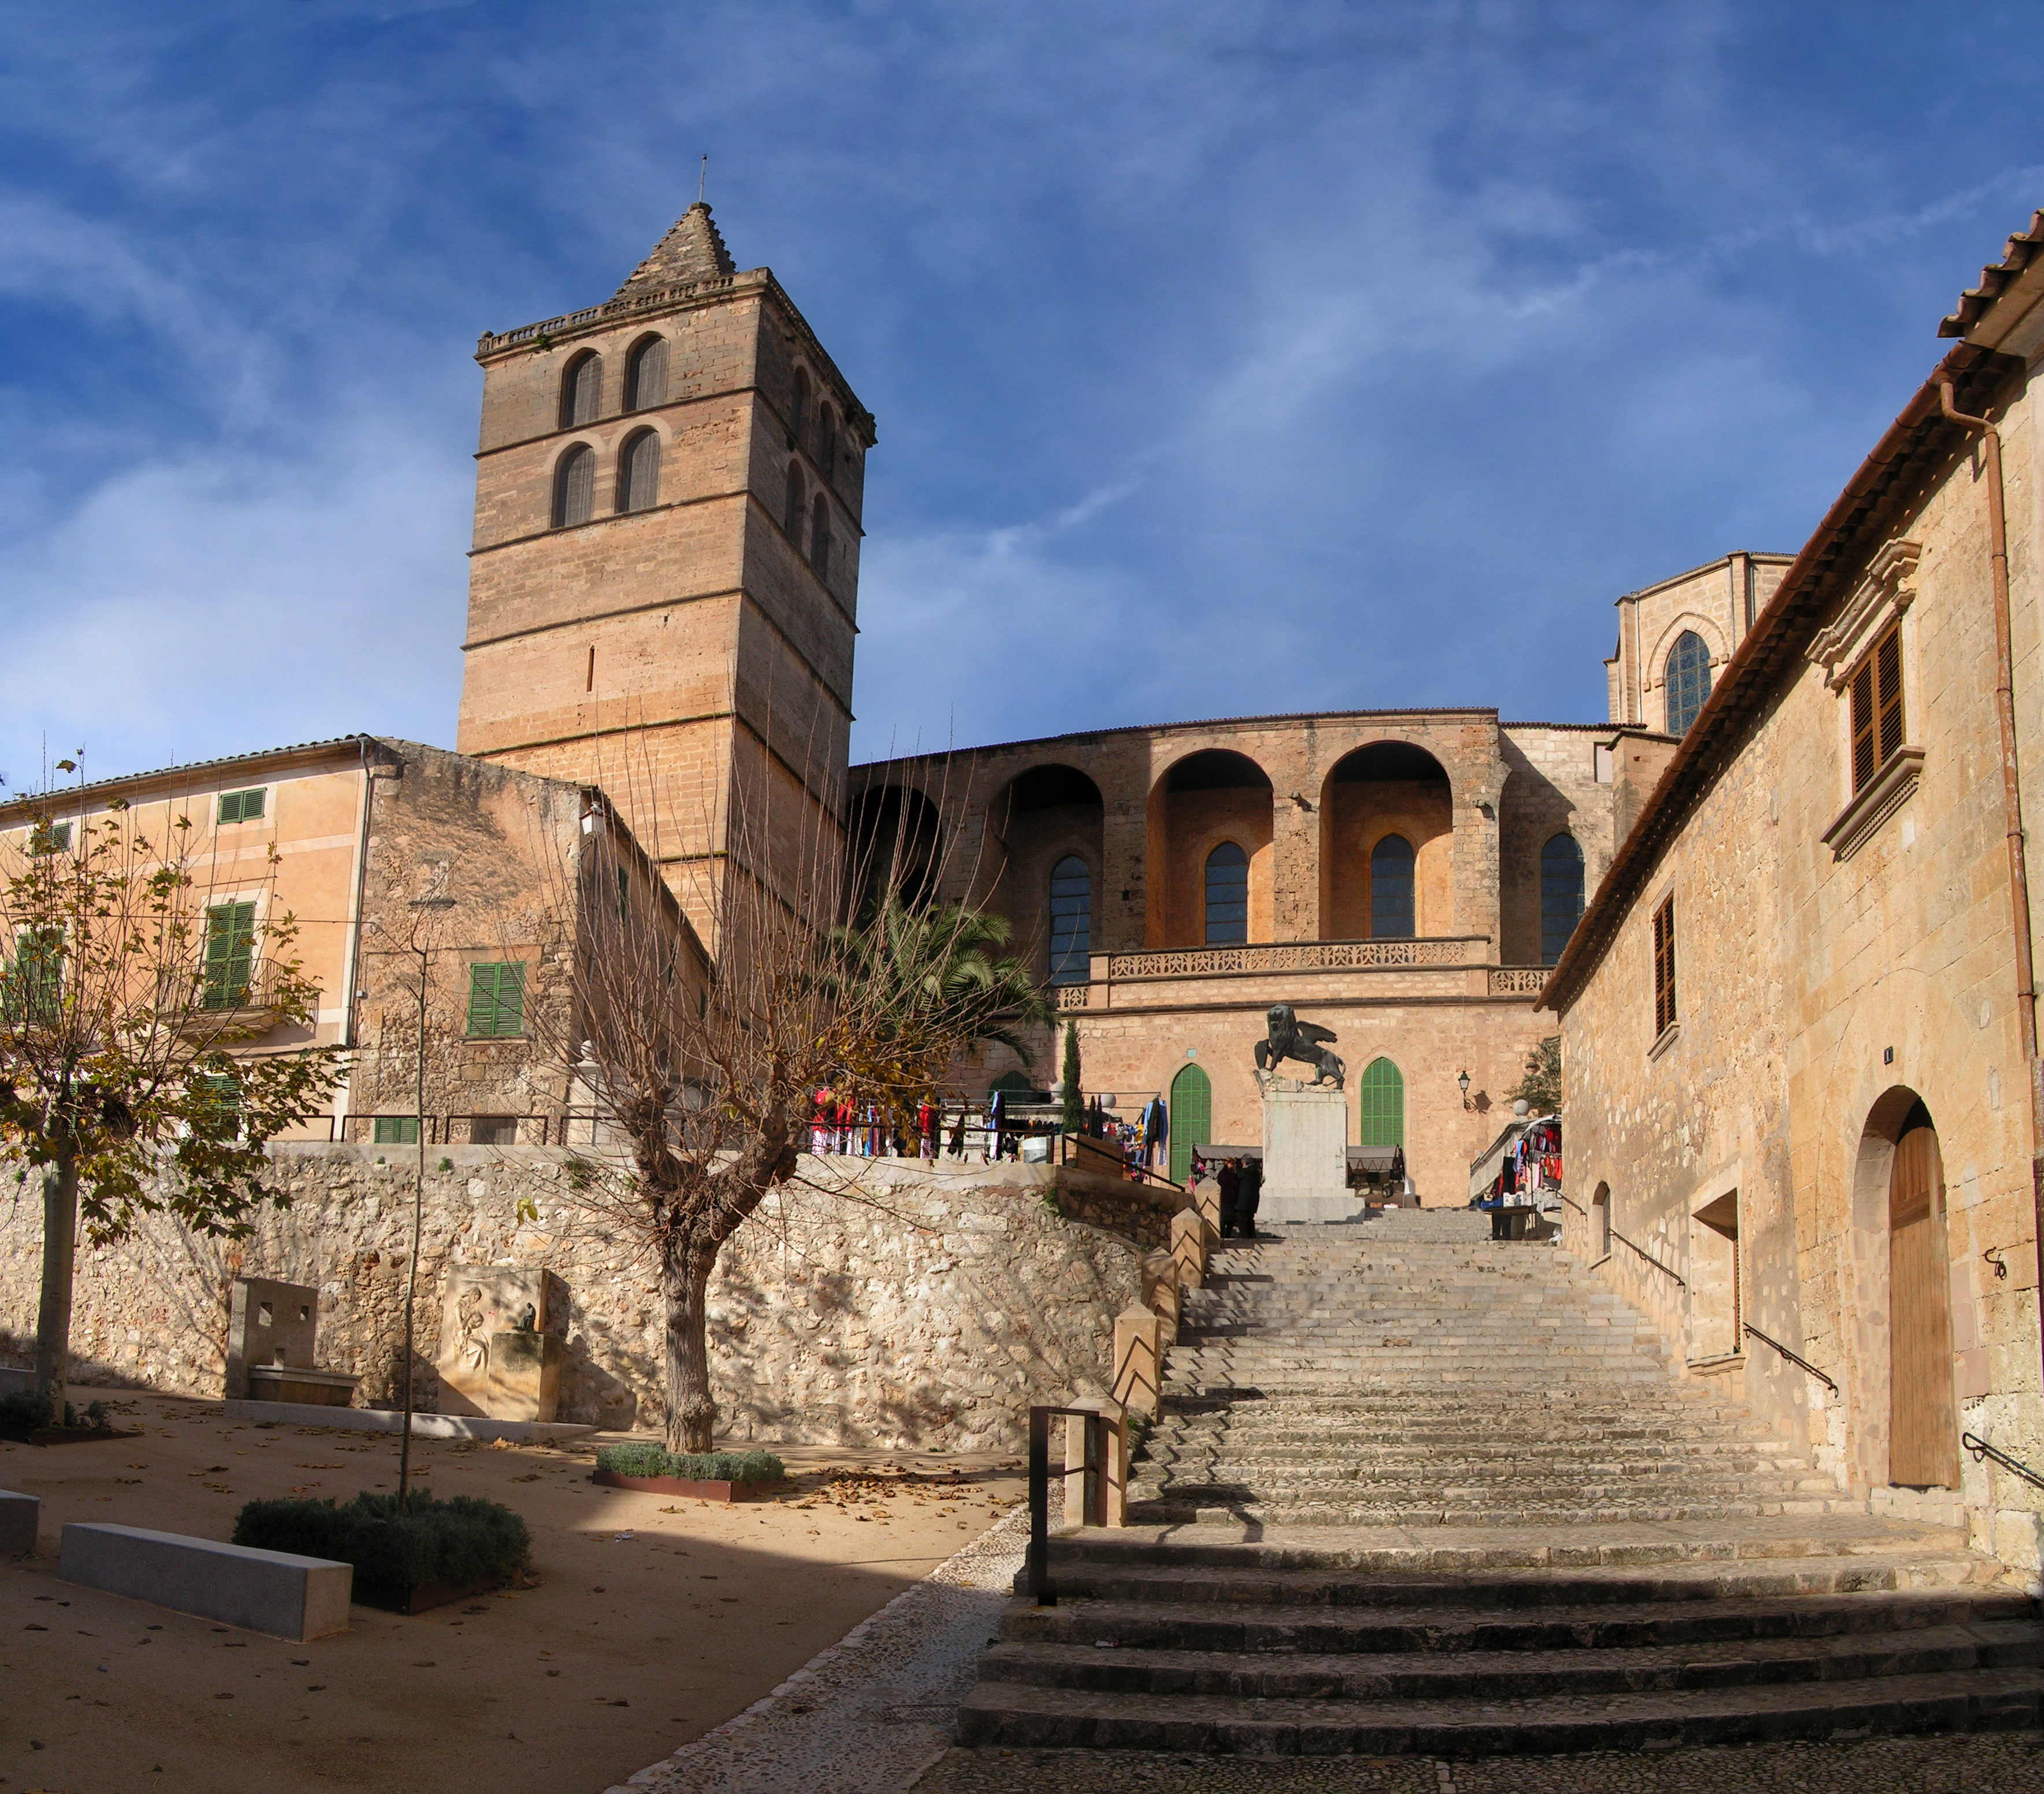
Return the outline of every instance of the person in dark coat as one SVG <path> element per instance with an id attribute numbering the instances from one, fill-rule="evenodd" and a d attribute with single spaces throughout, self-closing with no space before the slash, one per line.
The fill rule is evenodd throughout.
<path id="1" fill-rule="evenodd" d="M 1239 1161 L 1230 1159 L 1223 1161 L 1215 1176 L 1220 1190 L 1220 1233 L 1223 1238 L 1233 1238 L 1237 1226 L 1239 1173 Z"/>
<path id="2" fill-rule="evenodd" d="M 1244 1161 L 1238 1181 L 1237 1211 L 1239 1237 L 1252 1240 L 1257 1236 L 1254 1218 L 1260 1200 L 1262 1168 L 1261 1159 L 1251 1158 Z"/>

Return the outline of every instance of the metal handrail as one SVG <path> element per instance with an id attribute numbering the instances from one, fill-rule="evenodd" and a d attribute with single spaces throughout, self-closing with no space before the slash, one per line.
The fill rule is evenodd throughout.
<path id="1" fill-rule="evenodd" d="M 1032 1406 L 1029 1411 L 1029 1469 L 1030 1538 L 1025 1563 L 1027 1590 L 1039 1607 L 1055 1607 L 1058 1596 L 1049 1579 L 1047 1561 L 1047 1516 L 1050 1422 L 1054 1417 L 1082 1418 L 1085 1421 L 1082 1500 L 1083 1524 L 1105 1526 L 1107 1523 L 1108 1417 L 1096 1409 Z"/>
<path id="2" fill-rule="evenodd" d="M 1769 1346 L 1783 1357 L 1819 1380 L 1834 1395 L 1838 1394 L 1838 1386 L 1831 1377 L 1796 1353 L 1766 1334 L 1750 1323 L 1745 1322 L 1742 1328 L 1746 1334 Z"/>
<path id="3" fill-rule="evenodd" d="M 1562 1191 L 1557 1189 L 1554 1193 L 1561 1201 L 1567 1206 L 1575 1209 L 1578 1214 L 1584 1215 L 1585 1218 L 1589 1218 L 1589 1211 L 1567 1196 Z"/>
<path id="4" fill-rule="evenodd" d="M 1650 1265 L 1677 1282 L 1678 1287 L 1687 1288 L 1686 1282 L 1678 1273 L 1645 1249 L 1613 1229 L 1611 1237 L 1629 1248 Z"/>
<path id="5" fill-rule="evenodd" d="M 1962 1446 L 1971 1453 L 1977 1464 L 1989 1458 L 2039 1488 L 2044 1488 L 2044 1476 L 1984 1441 L 1969 1433 L 1962 1434 Z"/>

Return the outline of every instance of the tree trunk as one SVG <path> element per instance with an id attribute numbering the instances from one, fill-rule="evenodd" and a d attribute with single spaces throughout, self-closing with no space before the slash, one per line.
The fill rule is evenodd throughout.
<path id="1" fill-rule="evenodd" d="M 75 1156 L 67 1152 L 44 1168 L 44 1244 L 34 1384 L 35 1391 L 50 1402 L 53 1422 L 62 1423 L 67 1384 L 69 1335 L 72 1308 L 77 1211 L 78 1175 Z"/>
<path id="2" fill-rule="evenodd" d="M 665 1309 L 667 1416 L 667 1447 L 674 1453 L 713 1451 L 717 1410 L 711 1389 L 707 1353 L 707 1291 L 716 1253 L 678 1243 L 663 1253 L 662 1278 Z"/>

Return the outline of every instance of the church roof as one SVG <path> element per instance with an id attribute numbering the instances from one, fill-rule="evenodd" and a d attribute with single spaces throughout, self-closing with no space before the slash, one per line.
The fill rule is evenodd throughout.
<path id="1" fill-rule="evenodd" d="M 644 292 L 692 284 L 734 274 L 736 267 L 713 221 L 707 203 L 699 200 L 686 210 L 618 289 L 613 302 Z"/>
<path id="2" fill-rule="evenodd" d="M 2000 264 L 1983 268 L 1979 286 L 1962 292 L 1955 310 L 1940 321 L 1938 333 L 1941 337 L 1963 337 L 1979 342 L 1976 329 L 2006 290 L 2028 270 L 2044 244 L 2044 209 L 2034 213 L 2027 230 L 2009 236 Z M 1984 346 L 1998 347 L 1998 339 L 1987 341 Z"/>

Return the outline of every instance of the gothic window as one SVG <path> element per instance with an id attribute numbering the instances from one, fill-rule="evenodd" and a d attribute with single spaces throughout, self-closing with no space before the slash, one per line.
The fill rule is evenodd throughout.
<path id="1" fill-rule="evenodd" d="M 811 390 L 809 379 L 805 369 L 797 368 L 789 424 L 792 446 L 802 446 L 808 430 Z"/>
<path id="2" fill-rule="evenodd" d="M 1371 938 L 1407 938 L 1415 935 L 1414 847 L 1403 837 L 1394 833 L 1384 836 L 1373 849 L 1370 859 Z"/>
<path id="3" fill-rule="evenodd" d="M 831 544 L 831 534 L 828 502 L 820 491 L 814 499 L 812 508 L 809 556 L 811 567 L 820 579 L 828 579 Z"/>
<path id="4" fill-rule="evenodd" d="M 1551 837 L 1543 848 L 1541 857 L 1542 964 L 1550 966 L 1557 964 L 1584 910 L 1585 864 L 1580 847 L 1567 833 Z"/>
<path id="5" fill-rule="evenodd" d="M 659 502 L 661 448 L 657 433 L 647 429 L 633 436 L 623 445 L 619 460 L 617 509 L 621 513 L 648 509 Z"/>
<path id="6" fill-rule="evenodd" d="M 836 452 L 837 430 L 836 416 L 833 408 L 827 404 L 821 410 L 820 419 L 817 465 L 826 483 L 831 479 L 834 473 Z"/>
<path id="7" fill-rule="evenodd" d="M 1050 887 L 1050 983 L 1055 984 L 1085 982 L 1089 976 L 1090 922 L 1090 871 L 1085 860 L 1076 855 L 1062 858 L 1052 869 Z"/>
<path id="8" fill-rule="evenodd" d="M 1853 679 L 1850 685 L 1853 788 L 1856 794 L 1904 741 L 1904 725 L 1900 663 L 1900 624 L 1890 626 Z"/>
<path id="9" fill-rule="evenodd" d="M 1209 945 L 1244 943 L 1247 938 L 1248 879 L 1249 858 L 1243 848 L 1232 841 L 1223 841 L 1212 850 L 1206 860 L 1204 895 L 1204 942 Z"/>
<path id="10" fill-rule="evenodd" d="M 601 360 L 593 352 L 586 352 L 571 362 L 563 375 L 559 422 L 561 428 L 574 428 L 594 422 L 598 416 L 601 391 Z"/>
<path id="11" fill-rule="evenodd" d="M 595 452 L 586 444 L 577 444 L 570 448 L 557 464 L 555 483 L 553 522 L 556 528 L 588 522 L 593 513 Z"/>
<path id="12" fill-rule="evenodd" d="M 1404 1141 L 1404 1086 L 1401 1072 L 1389 1058 L 1378 1057 L 1369 1064 L 1359 1084 L 1358 1145 L 1402 1147 Z"/>
<path id="13" fill-rule="evenodd" d="M 663 404 L 667 398 L 667 345 L 665 338 L 655 336 L 645 339 L 634 348 L 627 364 L 625 410 L 637 410 Z"/>
<path id="14" fill-rule="evenodd" d="M 1701 637 L 1692 631 L 1685 631 L 1677 639 L 1667 659 L 1665 668 L 1666 729 L 1669 735 L 1684 735 L 1709 696 L 1712 685 L 1709 649 Z"/>
<path id="15" fill-rule="evenodd" d="M 788 537 L 799 546 L 801 540 L 805 509 L 804 483 L 799 465 L 791 460 L 788 467 L 784 527 Z"/>

